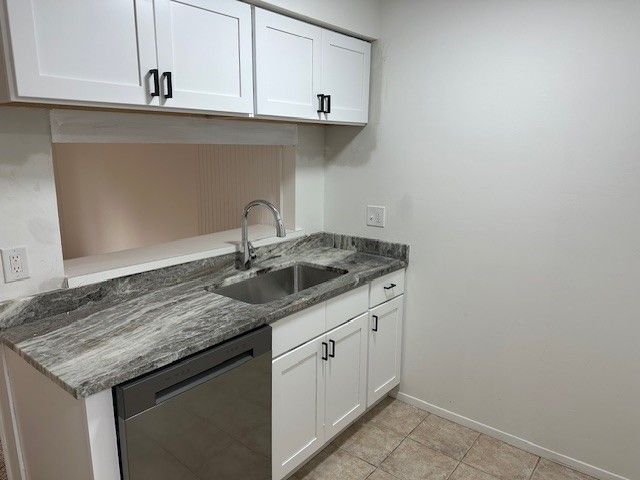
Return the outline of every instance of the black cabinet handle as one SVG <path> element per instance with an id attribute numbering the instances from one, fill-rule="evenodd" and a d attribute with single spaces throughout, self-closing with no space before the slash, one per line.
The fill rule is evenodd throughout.
<path id="1" fill-rule="evenodd" d="M 396 284 L 392 283 L 390 285 L 382 287 L 386 290 L 388 290 L 392 289 L 397 286 Z"/>
<path id="2" fill-rule="evenodd" d="M 326 104 L 326 108 L 324 108 L 324 113 L 328 113 L 327 114 L 331 113 L 331 95 L 325 95 Z"/>
<path id="3" fill-rule="evenodd" d="M 164 98 L 168 99 L 173 98 L 172 72 L 165 72 L 162 74 L 163 84 L 166 80 L 166 84 L 167 90 L 165 94 L 164 93 Z"/>
<path id="4" fill-rule="evenodd" d="M 331 352 L 329 353 L 329 357 L 334 358 L 335 356 L 335 341 L 333 340 L 329 340 L 329 342 L 331 346 Z"/>
<path id="5" fill-rule="evenodd" d="M 318 94 L 317 96 L 319 104 L 319 109 L 318 107 L 317 113 L 325 113 L 324 110 L 324 101 L 325 95 L 321 94 Z"/>
<path id="6" fill-rule="evenodd" d="M 159 73 L 158 69 L 150 69 L 149 73 L 153 78 L 153 85 L 154 89 L 150 94 L 151 97 L 156 97 L 160 95 L 160 82 Z"/>
<path id="7" fill-rule="evenodd" d="M 379 319 L 377 315 L 373 315 L 372 317 L 374 322 L 374 326 L 372 328 L 373 331 L 376 332 L 378 331 L 378 321 Z"/>
<path id="8" fill-rule="evenodd" d="M 327 359 L 328 361 L 328 345 L 326 342 L 322 342 L 322 360 L 326 361 Z"/>

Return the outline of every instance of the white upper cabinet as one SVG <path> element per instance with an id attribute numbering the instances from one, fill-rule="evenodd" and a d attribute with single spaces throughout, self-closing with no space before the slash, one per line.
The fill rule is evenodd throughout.
<path id="1" fill-rule="evenodd" d="M 100 102 L 143 105 L 152 104 L 158 100 L 150 95 L 152 80 L 149 71 L 156 68 L 156 58 L 153 5 L 152 0 L 67 0 L 63 1 L 43 0 L 6 0 L 12 55 L 15 79 L 15 100 L 54 100 L 77 102 Z"/>
<path id="2" fill-rule="evenodd" d="M 322 71 L 321 94 L 326 95 L 323 117 L 328 121 L 362 123 L 367 123 L 368 119 L 371 48 L 370 43 L 324 29 L 322 41 Z"/>
<path id="3" fill-rule="evenodd" d="M 288 117 L 339 123 L 367 123 L 368 115 L 371 45 L 367 42 L 334 32 L 255 7 L 254 23 L 255 39 L 256 111 L 258 115 Z"/>
<path id="4" fill-rule="evenodd" d="M 276 117 L 328 123 L 366 124 L 368 120 L 371 45 L 367 42 L 234 0 L 0 0 L 1 49 L 0 54 L 0 101 L 121 107 Z"/>
<path id="5" fill-rule="evenodd" d="M 167 107 L 226 112 L 253 113 L 252 36 L 251 29 L 251 6 L 235 0 L 155 0 L 158 55 L 162 87 L 161 105 Z"/>
<path id="6" fill-rule="evenodd" d="M 256 113 L 260 115 L 293 117 L 320 120 L 318 95 L 321 79 L 321 68 L 322 29 L 318 27 L 281 15 L 255 7 L 254 27 L 255 37 Z"/>

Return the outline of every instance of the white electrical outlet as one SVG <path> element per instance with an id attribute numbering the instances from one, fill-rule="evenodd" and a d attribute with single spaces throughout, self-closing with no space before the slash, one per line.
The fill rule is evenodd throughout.
<path id="1" fill-rule="evenodd" d="M 373 206 L 369 205 L 366 210 L 367 220 L 367 225 L 376 227 L 385 228 L 385 206 Z"/>
<path id="2" fill-rule="evenodd" d="M 2 259 L 5 282 L 9 283 L 29 278 L 30 277 L 29 273 L 26 247 L 17 247 L 19 248 L 5 249 L 0 250 Z"/>

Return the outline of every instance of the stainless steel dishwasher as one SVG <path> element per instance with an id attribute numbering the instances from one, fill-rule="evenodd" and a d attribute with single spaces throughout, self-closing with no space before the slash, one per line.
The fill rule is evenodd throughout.
<path id="1" fill-rule="evenodd" d="M 171 365 L 115 388 L 115 398 L 121 471 L 123 480 L 232 480 L 244 479 L 266 480 L 271 478 L 271 327 L 265 326 Z"/>

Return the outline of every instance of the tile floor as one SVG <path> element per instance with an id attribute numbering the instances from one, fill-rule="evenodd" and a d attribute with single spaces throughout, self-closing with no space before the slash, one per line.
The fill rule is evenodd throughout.
<path id="1" fill-rule="evenodd" d="M 593 478 L 511 446 L 493 438 L 431 414 L 389 397 L 384 400 L 339 436 L 314 458 L 292 476 L 293 480 L 559 480 L 594 480 Z"/>
<path id="2" fill-rule="evenodd" d="M 558 464 L 523 451 L 502 442 L 389 397 L 384 400 L 338 437 L 313 459 L 292 476 L 293 480 L 595 480 L 590 477 Z M 0 480 L 6 480 L 6 475 L 0 447 Z"/>

